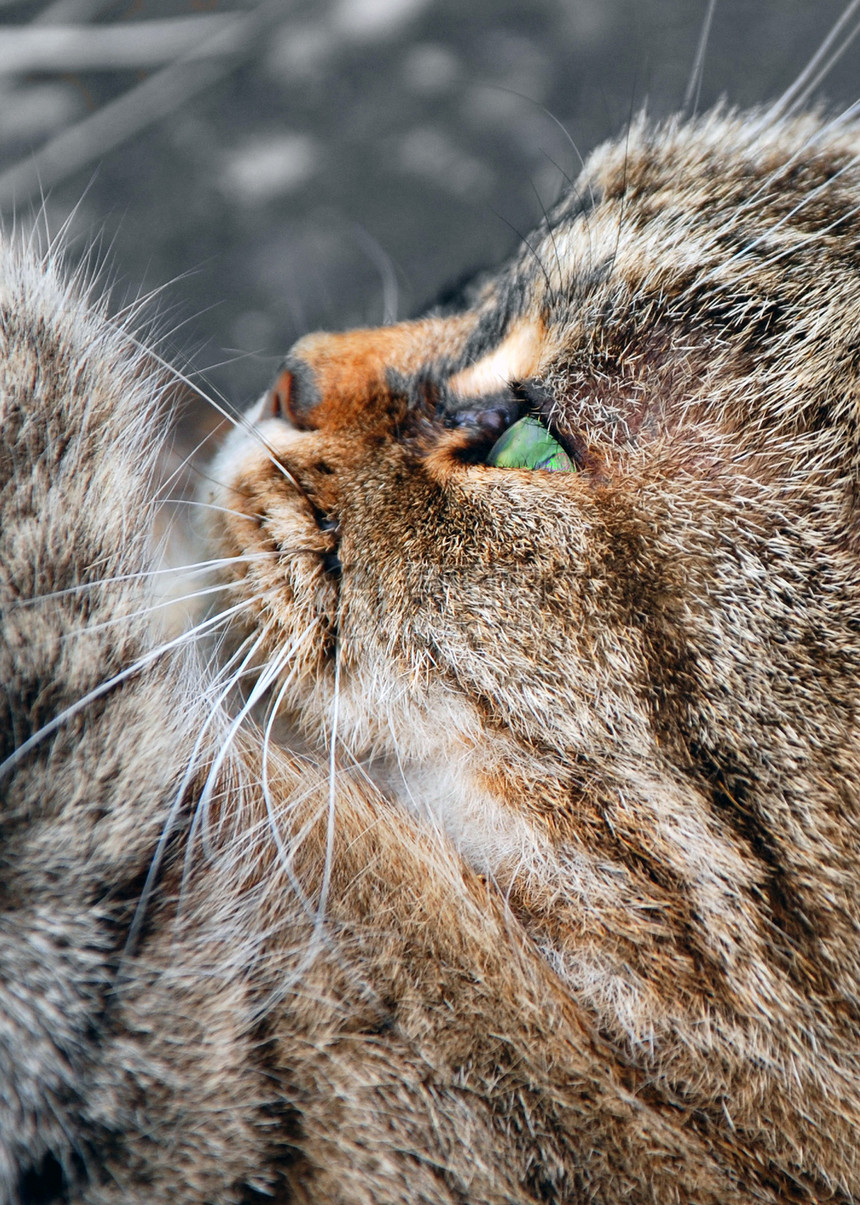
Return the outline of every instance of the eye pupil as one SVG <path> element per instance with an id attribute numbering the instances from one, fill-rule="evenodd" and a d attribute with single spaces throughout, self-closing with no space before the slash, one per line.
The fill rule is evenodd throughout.
<path id="1" fill-rule="evenodd" d="M 537 469 L 554 472 L 575 472 L 573 461 L 541 422 L 535 416 L 526 416 L 508 428 L 494 444 L 487 456 L 486 463 L 495 467 Z"/>

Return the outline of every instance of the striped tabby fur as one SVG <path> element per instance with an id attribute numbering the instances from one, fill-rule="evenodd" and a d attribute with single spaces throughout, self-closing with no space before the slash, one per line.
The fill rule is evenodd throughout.
<path id="1" fill-rule="evenodd" d="M 51 262 L 2 244 L 0 553 L 3 911 L 0 920 L 0 1199 L 96 1202 L 545 1202 L 728 1203 L 860 1201 L 860 731 L 860 560 L 858 556 L 860 127 L 852 121 L 723 112 L 655 127 L 644 120 L 590 157 L 576 186 L 508 265 L 471 286 L 457 304 L 400 326 L 301 339 L 272 390 L 235 429 L 212 467 L 210 559 L 219 561 L 216 602 L 192 640 L 155 633 L 146 534 L 165 374 L 129 332 Z M 577 467 L 567 474 L 489 465 L 494 438 L 526 412 L 539 414 Z"/>

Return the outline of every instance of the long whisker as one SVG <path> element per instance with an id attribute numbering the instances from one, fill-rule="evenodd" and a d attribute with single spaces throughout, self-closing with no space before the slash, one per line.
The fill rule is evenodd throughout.
<path id="1" fill-rule="evenodd" d="M 190 451 L 182 459 L 170 475 L 160 482 L 159 493 L 166 491 L 178 480 L 183 470 L 190 468 L 193 460 L 209 440 L 219 433 L 224 424 L 218 423 L 213 429 L 206 433 Z M 159 502 L 165 501 L 164 497 L 159 497 Z"/>
<path id="2" fill-rule="evenodd" d="M 817 87 L 829 74 L 837 62 L 841 59 L 860 32 L 860 22 L 857 22 L 841 44 L 831 55 L 800 95 L 795 100 L 789 109 L 789 113 L 795 113 L 807 103 Z"/>
<path id="3" fill-rule="evenodd" d="M 191 629 L 150 650 L 131 664 L 82 696 L 41 727 L 13 751 L 0 765 L 0 779 L 11 772 L 40 742 L 89 705 L 144 669 L 172 650 L 195 638 L 201 633 L 225 624 L 230 618 L 255 604 L 258 599 L 246 599 L 227 610 L 205 620 Z"/>
<path id="4" fill-rule="evenodd" d="M 768 115 L 771 121 L 794 110 L 808 94 L 809 82 L 812 78 L 812 90 L 824 76 L 815 74 L 822 62 L 830 53 L 832 47 L 856 12 L 860 9 L 860 0 L 851 0 L 809 62 L 791 86 L 783 93 L 769 110 Z M 836 56 L 828 59 L 825 74 L 853 39 L 857 32 L 855 28 Z"/>
<path id="5" fill-rule="evenodd" d="M 387 727 L 390 738 L 395 760 L 402 784 L 406 792 L 415 815 L 426 814 L 426 810 L 419 806 L 405 772 L 398 742 L 390 714 L 387 720 Z M 427 817 L 437 830 L 441 832 L 441 827 L 435 815 L 431 814 Z"/>
<path id="6" fill-rule="evenodd" d="M 698 109 L 704 72 L 704 67 L 708 43 L 717 0 L 709 0 L 697 47 L 692 70 L 681 108 L 682 112 L 695 114 Z"/>
<path id="7" fill-rule="evenodd" d="M 292 858 L 284 843 L 269 783 L 269 757 L 272 729 L 285 695 L 292 681 L 292 674 L 287 674 L 270 706 L 263 735 L 261 784 L 270 829 L 278 855 L 278 860 L 305 914 L 309 919 L 313 919 L 313 910 L 309 899 L 293 869 Z M 319 621 L 314 621 L 303 635 L 305 639 L 318 625 Z M 295 850 L 297 844 L 294 838 L 293 846 Z M 295 807 L 295 799 L 290 804 Z"/>
<path id="8" fill-rule="evenodd" d="M 179 505 L 210 510 L 214 512 L 227 514 L 242 519 L 254 518 L 263 519 L 265 515 L 247 512 L 241 512 L 231 508 L 201 500 L 169 497 L 159 499 L 159 507 L 163 504 Z"/>
<path id="9" fill-rule="evenodd" d="M 205 471 L 198 465 L 189 461 L 188 466 L 190 470 L 203 480 L 208 482 L 223 490 L 227 490 L 229 487 L 230 492 L 239 494 L 241 497 L 250 498 L 251 496 L 249 492 L 237 488 L 236 484 L 232 484 L 228 487 L 223 483 L 209 473 Z"/>
<path id="10" fill-rule="evenodd" d="M 383 302 L 382 325 L 388 325 L 397 321 L 399 292 L 396 272 L 392 259 L 377 240 L 359 223 L 351 223 L 351 232 L 365 254 L 377 270 L 382 288 Z"/>
<path id="11" fill-rule="evenodd" d="M 194 815 L 188 836 L 182 881 L 183 887 L 190 873 L 195 835 L 204 823 L 209 803 L 221 768 L 232 751 L 232 741 L 248 710 L 247 703 L 232 722 L 221 740 L 219 751 L 209 767 L 203 789 L 195 805 Z M 209 717 L 202 727 L 194 752 L 195 757 L 205 732 L 216 718 L 223 718 L 222 705 L 253 663 L 254 658 L 266 641 L 266 632 L 259 632 L 244 652 L 239 668 L 227 677 L 226 682 L 222 685 L 210 709 Z M 269 671 L 268 666 L 256 683 L 251 693 L 252 700 L 262 680 Z M 194 767 L 194 756 L 189 763 L 189 770 Z"/>
<path id="12" fill-rule="evenodd" d="M 752 239 L 731 256 L 715 265 L 711 270 L 693 281 L 695 288 L 716 278 L 726 267 L 739 260 L 743 259 L 757 246 L 769 238 L 806 207 L 815 200 L 818 195 L 860 162 L 860 153 L 858 153 L 824 181 L 811 190 L 785 214 L 759 235 Z M 814 240 L 852 216 L 857 210 L 853 208 L 825 227 L 799 239 L 793 246 Z M 777 259 L 790 252 L 784 250 L 776 255 Z M 770 257 L 764 262 L 773 262 Z"/>
<path id="13" fill-rule="evenodd" d="M 305 490 L 289 470 L 281 463 L 272 447 L 259 429 L 245 415 L 234 411 L 225 400 L 223 405 L 209 394 L 205 394 L 191 382 L 188 376 L 169 364 L 160 355 L 141 343 L 127 332 L 123 331 L 133 344 L 150 356 L 176 379 L 193 389 L 204 398 L 212 407 L 235 427 L 243 429 L 255 439 L 265 451 L 271 463 L 305 500 L 312 512 L 313 506 Z"/>
<path id="14" fill-rule="evenodd" d="M 775 167 L 746 198 L 743 203 L 733 208 L 726 220 L 713 230 L 706 240 L 702 243 L 701 254 L 705 255 L 720 243 L 725 236 L 741 226 L 747 214 L 755 212 L 760 200 L 771 186 L 777 183 L 794 164 L 802 160 L 805 154 L 832 131 L 848 121 L 860 110 L 859 100 L 817 128 L 797 146 L 790 156 Z M 766 113 L 763 118 L 750 127 L 750 148 L 767 128 L 771 118 Z M 706 277 L 701 277 L 692 282 L 690 288 L 698 287 Z M 742 256 L 749 244 L 735 255 Z M 855 161 L 853 160 L 844 166 L 849 169 Z M 720 266 L 732 261 L 721 261 Z M 825 183 L 818 187 L 827 187 Z"/>
<path id="15" fill-rule="evenodd" d="M 528 249 L 543 274 L 550 297 L 554 292 L 553 286 L 550 277 L 536 249 L 525 235 L 524 236 L 520 230 L 501 214 L 490 205 L 490 211 L 513 232 L 524 246 Z"/>
<path id="16" fill-rule="evenodd" d="M 485 84 L 483 86 L 499 92 L 507 93 L 532 104 L 553 122 L 560 131 L 570 146 L 579 163 L 581 169 L 585 168 L 585 160 L 578 146 L 569 131 L 561 120 L 549 109 L 536 99 L 516 90 L 496 84 Z M 589 181 L 590 199 L 594 207 L 595 198 Z M 567 178 L 566 173 L 562 173 Z"/>
<path id="17" fill-rule="evenodd" d="M 244 703 L 232 720 L 222 740 L 219 752 L 210 766 L 205 784 L 196 805 L 194 818 L 189 835 L 183 875 L 183 883 L 190 872 L 194 833 L 200 828 L 205 839 L 205 818 L 220 770 L 231 750 L 236 735 L 247 717 L 272 684 L 283 671 L 292 655 L 297 641 L 293 643 L 263 669 Z M 250 662 L 258 649 L 266 638 L 266 633 L 262 632 L 249 651 L 240 668 L 240 673 Z M 220 704 L 239 679 L 239 674 L 232 677 L 222 692 L 216 705 L 220 709 Z"/>
<path id="18" fill-rule="evenodd" d="M 735 279 L 739 282 L 744 280 L 748 275 L 770 265 L 795 252 L 799 247 L 816 241 L 860 213 L 860 204 L 852 207 L 825 226 L 801 236 L 792 244 L 777 251 L 762 260 L 760 264 L 750 269 L 750 273 L 743 273 Z"/>
<path id="19" fill-rule="evenodd" d="M 87 623 L 84 627 L 66 632 L 61 638 L 65 640 L 79 637 L 82 633 L 91 634 L 103 631 L 138 618 L 142 618 L 171 606 L 225 591 L 241 587 L 243 582 L 221 582 L 195 591 L 153 602 L 142 608 L 96 623 Z"/>
<path id="20" fill-rule="evenodd" d="M 796 163 L 800 161 L 815 144 L 823 139 L 834 125 L 849 119 L 860 103 L 860 101 L 839 114 L 831 121 L 814 130 L 793 152 L 788 158 L 778 164 L 745 199 L 743 203 L 735 208 L 723 224 L 716 228 L 705 247 L 716 245 L 724 234 L 738 227 L 744 217 L 750 212 L 754 212 L 761 197 Z M 750 145 L 756 140 L 767 127 L 768 121 L 767 116 L 751 130 Z"/>
<path id="21" fill-rule="evenodd" d="M 340 675 L 341 659 L 335 650 L 335 674 L 330 735 L 329 740 L 329 787 L 325 855 L 324 867 L 318 905 L 318 926 L 321 926 L 324 920 L 331 879 L 334 845 L 337 766 L 337 745 L 340 691 Z"/>
<path id="22" fill-rule="evenodd" d="M 546 229 L 552 244 L 555 261 L 558 274 L 559 286 L 559 290 L 563 287 L 564 275 L 561 264 L 555 233 L 551 223 L 549 215 L 538 190 L 533 180 L 530 180 L 531 186 L 543 214 Z"/>
<path id="23" fill-rule="evenodd" d="M 176 821 L 189 785 L 198 768 L 198 756 L 208 730 L 220 711 L 220 705 L 234 685 L 235 678 L 231 677 L 210 709 L 209 715 L 200 727 L 182 779 L 176 791 L 158 842 L 154 851 L 127 935 L 123 953 L 123 959 L 133 952 L 149 899 L 156 881 L 167 845 L 174 830 Z M 253 642 L 242 664 L 247 664 L 262 643 L 263 637 L 262 633 Z M 243 647 L 251 641 L 250 637 L 243 642 Z M 189 849 L 191 843 L 189 833 Z"/>
<path id="24" fill-rule="evenodd" d="M 76 595 L 94 589 L 124 582 L 144 580 L 167 574 L 185 574 L 189 575 L 208 572 L 214 569 L 232 565 L 279 557 L 284 554 L 279 550 L 272 550 L 257 553 L 233 556 L 149 570 L 144 570 L 107 577 L 31 597 L 14 600 L 13 607 L 24 607 L 37 605 L 43 602 Z"/>

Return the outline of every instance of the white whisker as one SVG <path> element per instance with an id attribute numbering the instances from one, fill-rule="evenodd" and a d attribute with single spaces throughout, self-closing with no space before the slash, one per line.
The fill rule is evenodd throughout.
<path id="1" fill-rule="evenodd" d="M 795 99 L 788 110 L 789 114 L 796 112 L 808 103 L 815 90 L 829 74 L 835 65 L 843 56 L 860 31 L 860 22 L 857 22 L 843 41 L 841 45 L 837 47 L 804 89 Z"/>
<path id="2" fill-rule="evenodd" d="M 279 460 L 275 451 L 256 426 L 241 413 L 233 413 L 225 399 L 223 405 L 214 398 L 193 385 L 188 376 L 169 364 L 159 355 L 123 331 L 141 351 L 142 349 L 175 378 L 196 392 L 234 427 L 243 429 L 257 441 L 266 453 L 271 463 L 290 483 L 302 497 L 305 497 L 305 492 L 301 485 Z"/>
<path id="3" fill-rule="evenodd" d="M 176 820 L 192 778 L 199 768 L 198 757 L 207 733 L 215 720 L 220 716 L 222 703 L 235 685 L 238 674 L 230 677 L 209 710 L 209 714 L 200 726 L 182 778 L 173 798 L 167 817 L 152 857 L 127 935 L 121 962 L 133 951 L 149 898 L 154 887 L 168 841 L 175 830 Z M 255 640 L 252 636 L 247 637 L 222 669 L 220 677 L 224 675 L 231 664 L 241 656 L 249 644 L 254 643 L 245 657 L 245 665 L 251 659 L 263 640 L 263 635 L 258 635 Z M 217 676 L 210 685 L 210 689 L 220 684 Z"/>
<path id="4" fill-rule="evenodd" d="M 388 325 L 397 321 L 398 303 L 399 294 L 396 271 L 391 257 L 380 244 L 364 227 L 357 223 L 351 223 L 352 235 L 359 243 L 362 249 L 378 271 L 382 288 L 383 300 L 382 325 Z"/>
<path id="5" fill-rule="evenodd" d="M 323 925 L 331 879 L 334 845 L 337 766 L 337 742 L 339 709 L 341 660 L 335 649 L 335 675 L 332 706 L 332 714 L 329 741 L 329 784 L 325 858 L 318 905 L 318 924 Z"/>
<path id="6" fill-rule="evenodd" d="M 159 507 L 168 504 L 179 505 L 199 508 L 214 512 L 227 514 L 240 519 L 263 519 L 263 515 L 247 512 L 241 512 L 234 509 L 198 499 L 191 499 L 168 497 L 159 499 Z"/>
<path id="7" fill-rule="evenodd" d="M 860 163 L 860 153 L 858 153 L 824 181 L 808 192 L 785 214 L 760 234 L 745 244 L 739 251 L 714 265 L 710 270 L 694 279 L 689 288 L 698 288 L 704 284 L 717 279 L 730 265 L 745 258 L 756 247 L 769 239 L 837 180 Z M 782 249 L 775 257 L 769 257 L 762 262 L 768 263 L 780 258 L 798 246 L 821 237 L 821 235 L 834 228 L 858 211 L 855 208 L 843 214 L 829 225 L 799 238 L 791 247 Z M 732 277 L 732 285 L 736 283 L 738 277 Z"/>
<path id="8" fill-rule="evenodd" d="M 183 882 L 190 871 L 190 860 L 193 848 L 193 840 L 196 830 L 200 829 L 206 852 L 206 815 L 220 770 L 231 750 L 236 735 L 247 717 L 283 671 L 294 651 L 295 641 L 263 669 L 243 705 L 232 719 L 222 740 L 219 752 L 208 771 L 206 782 L 197 802 L 194 819 L 190 830 L 185 858 L 185 870 L 183 874 Z M 220 704 L 235 685 L 266 637 L 263 631 L 249 651 L 236 675 L 232 677 L 222 692 L 217 703 L 220 711 Z"/>
<path id="9" fill-rule="evenodd" d="M 796 241 L 766 257 L 758 264 L 733 279 L 732 283 L 741 282 L 754 272 L 757 272 L 796 252 L 797 248 L 817 241 L 860 212 L 860 204 L 844 212 L 831 222 L 821 228 L 798 237 Z M 762 240 L 758 238 L 757 243 Z"/>
<path id="10" fill-rule="evenodd" d="M 272 728 L 287 690 L 291 684 L 293 674 L 287 674 L 270 706 L 263 737 L 261 765 L 261 785 L 271 834 L 274 840 L 280 866 L 286 875 L 303 911 L 310 920 L 313 916 L 313 910 L 309 899 L 293 870 L 293 856 L 285 846 L 270 789 L 268 766 Z M 303 634 L 302 638 L 303 642 L 320 623 L 315 620 Z M 297 800 L 293 798 L 290 802 L 290 807 L 295 808 Z M 293 849 L 297 849 L 297 842 L 294 834 L 293 841 Z"/>
<path id="11" fill-rule="evenodd" d="M 219 751 L 209 767 L 203 789 L 195 805 L 194 815 L 189 829 L 184 859 L 184 866 L 180 891 L 180 900 L 190 872 L 195 835 L 205 822 L 205 817 L 219 772 L 225 761 L 232 751 L 232 740 L 244 717 L 244 708 L 221 741 Z M 238 670 L 222 685 L 210 708 L 209 715 L 200 728 L 177 798 L 180 798 L 198 767 L 197 759 L 205 734 L 217 718 L 224 718 L 222 705 L 241 677 L 244 670 L 251 665 L 256 654 L 265 642 L 266 632 L 260 632 L 251 642 L 244 655 Z"/>
<path id="12" fill-rule="evenodd" d="M 816 73 L 821 63 L 830 53 L 832 47 L 860 7 L 860 0 L 851 0 L 818 49 L 795 81 L 778 99 L 768 111 L 767 116 L 771 122 L 794 111 L 804 98 L 808 96 L 810 87 L 814 89 L 824 76 Z M 845 49 L 857 32 L 855 28 L 842 48 Z M 829 71 L 835 59 L 827 59 Z"/>
<path id="13" fill-rule="evenodd" d="M 697 47 L 692 70 L 681 108 L 682 112 L 695 114 L 698 108 L 704 71 L 704 67 L 708 43 L 717 0 L 709 0 Z"/>
<path id="14" fill-rule="evenodd" d="M 205 620 L 193 628 L 147 652 L 127 667 L 88 692 L 62 711 L 23 742 L 0 764 L 0 778 L 9 773 L 44 739 L 93 702 L 179 646 L 197 637 L 201 632 L 210 630 L 226 622 L 233 616 L 257 602 L 256 598 L 244 600 L 227 610 Z"/>
<path id="15" fill-rule="evenodd" d="M 202 437 L 186 456 L 184 456 L 174 470 L 159 485 L 159 491 L 165 491 L 177 481 L 184 469 L 194 467 L 193 460 L 208 441 L 220 431 L 221 425 L 220 423 Z M 167 500 L 160 497 L 159 502 Z"/>
<path id="16" fill-rule="evenodd" d="M 14 600 L 14 607 L 27 607 L 119 583 L 145 580 L 165 574 L 194 574 L 207 572 L 213 569 L 279 557 L 283 554 L 278 549 L 259 553 L 240 555 L 148 570 L 144 570 L 97 579 L 60 590 L 49 592 L 31 597 Z"/>
<path id="17" fill-rule="evenodd" d="M 77 639 L 82 633 L 94 634 L 134 620 L 144 618 L 166 608 L 225 591 L 241 587 L 244 583 L 240 582 L 223 582 L 181 595 L 150 603 L 145 607 L 96 623 L 88 623 L 83 628 L 69 630 L 62 635 L 61 640 Z"/>

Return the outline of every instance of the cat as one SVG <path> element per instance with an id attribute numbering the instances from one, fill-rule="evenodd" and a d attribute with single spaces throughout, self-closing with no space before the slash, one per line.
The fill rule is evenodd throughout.
<path id="1" fill-rule="evenodd" d="M 853 117 L 722 110 L 654 125 L 643 117 L 587 160 L 580 178 L 508 263 L 411 323 L 300 339 L 268 393 L 234 427 L 207 474 L 209 609 L 187 637 L 157 631 L 154 472 L 173 378 L 129 312 L 115 318 L 79 273 L 68 277 L 57 256 L 2 241 L 0 551 L 3 910 L 0 932 L 0 1199 L 7 1201 L 238 1203 L 262 1198 L 309 1203 L 860 1201 L 860 876 L 857 865 L 860 812 L 860 547 L 857 534 L 860 125 Z"/>

